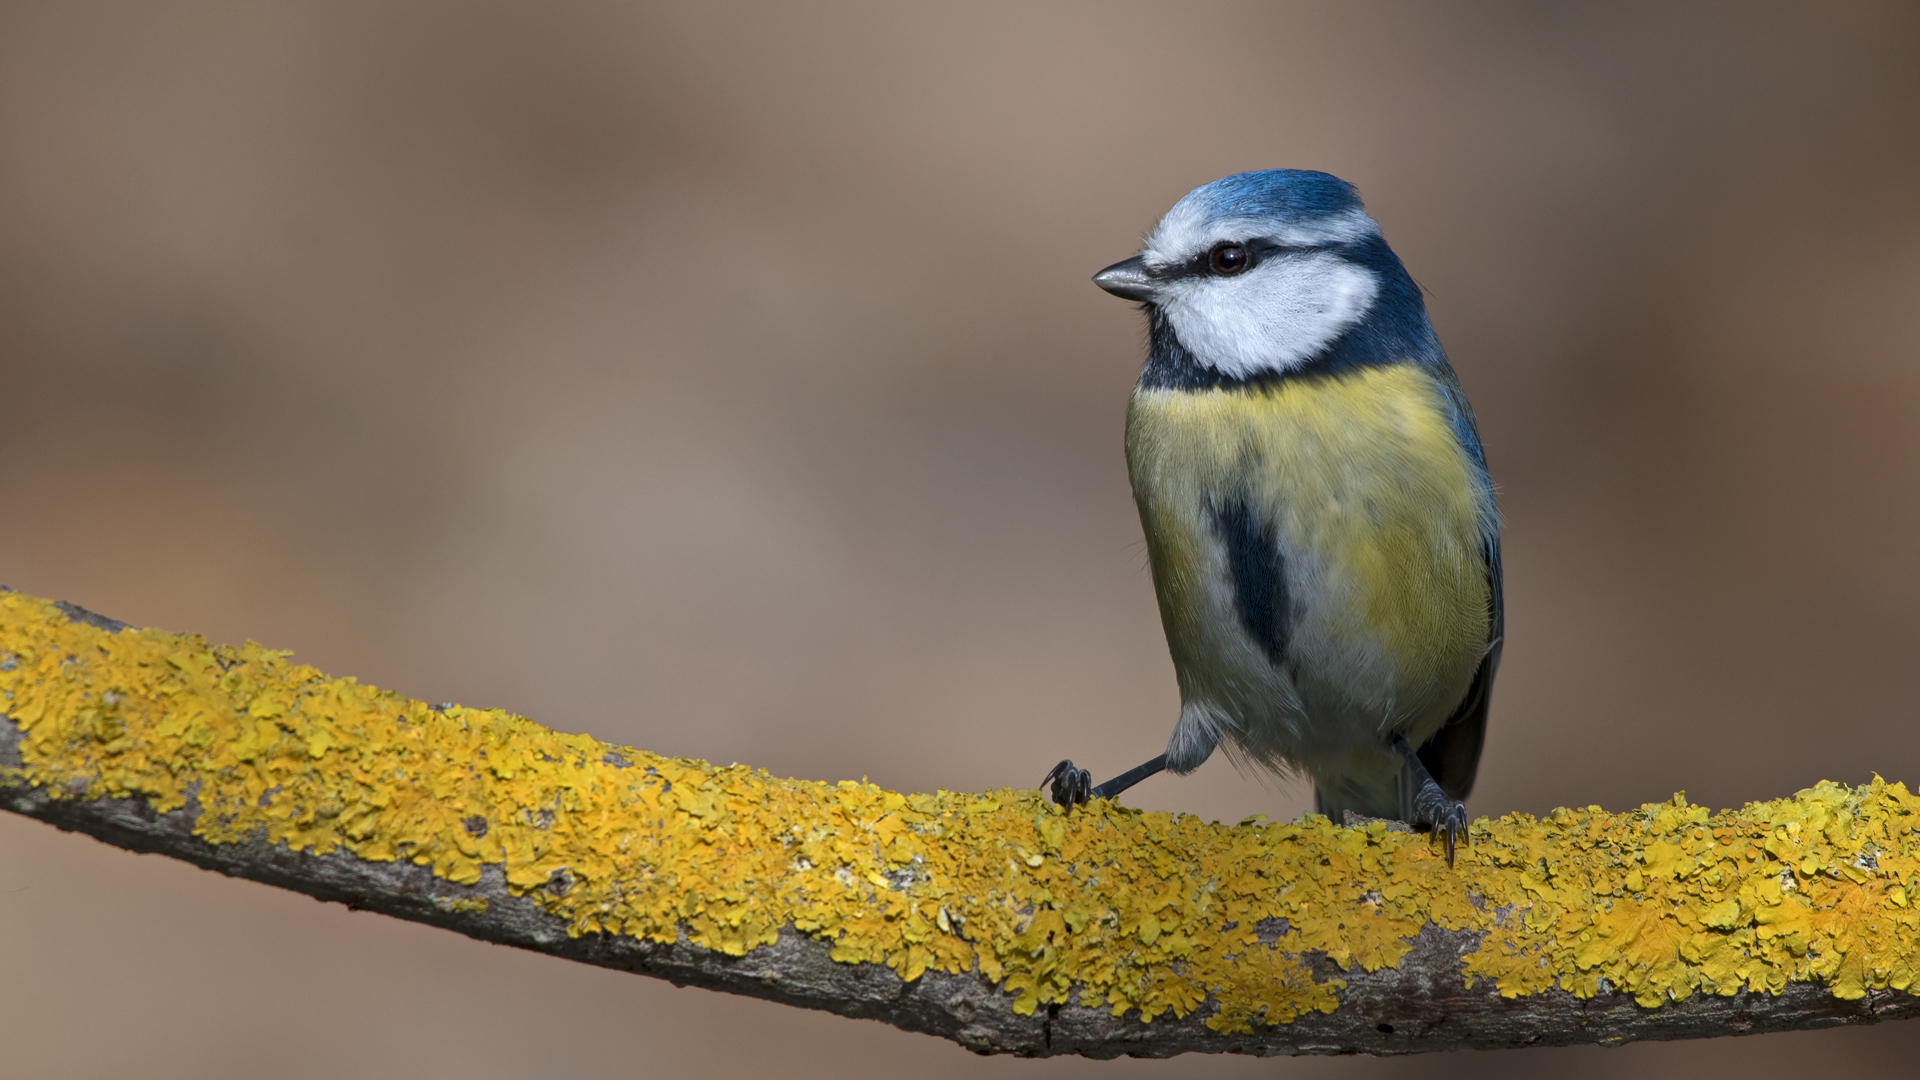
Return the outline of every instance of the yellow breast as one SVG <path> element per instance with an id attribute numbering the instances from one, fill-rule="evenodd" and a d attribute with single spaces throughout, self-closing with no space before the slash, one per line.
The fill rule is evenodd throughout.
<path id="1" fill-rule="evenodd" d="M 1381 684 L 1352 691 L 1382 694 L 1393 710 L 1463 690 L 1487 643 L 1489 594 L 1482 546 L 1495 521 L 1485 479 L 1456 436 L 1448 405 L 1432 375 L 1414 365 L 1389 365 L 1246 388 L 1199 390 L 1138 389 L 1130 405 L 1127 429 L 1128 459 L 1175 664 L 1202 662 L 1195 652 L 1219 637 L 1203 621 L 1220 619 L 1221 555 L 1208 519 L 1224 499 L 1244 500 L 1266 516 L 1285 560 L 1299 662 L 1348 669 L 1348 681 Z"/>

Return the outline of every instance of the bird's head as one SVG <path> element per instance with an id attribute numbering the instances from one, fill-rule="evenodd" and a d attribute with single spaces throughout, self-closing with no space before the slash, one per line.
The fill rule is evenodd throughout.
<path id="1" fill-rule="evenodd" d="M 1351 185 L 1329 174 L 1304 170 L 1266 170 L 1233 175 L 1195 189 L 1177 202 L 1150 234 L 1140 254 L 1103 270 L 1092 280 L 1110 293 L 1146 304 L 1166 322 L 1193 359 L 1232 379 L 1287 371 L 1310 362 L 1374 313 L 1384 290 L 1395 294 L 1393 308 L 1405 306 L 1404 287 L 1412 286 Z M 1423 328 L 1426 319 L 1415 288 L 1411 299 Z"/>

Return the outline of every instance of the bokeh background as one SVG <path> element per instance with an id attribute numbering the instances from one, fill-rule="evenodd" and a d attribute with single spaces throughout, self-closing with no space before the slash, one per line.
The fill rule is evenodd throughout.
<path id="1" fill-rule="evenodd" d="M 509 707 L 556 727 L 661 751 L 911 790 L 1031 784 L 1062 755 L 1107 776 L 1158 752 L 1177 708 L 1119 448 L 1122 408 L 1143 351 L 1139 316 L 1087 283 L 1196 184 L 1250 167 L 1320 167 L 1355 181 L 1419 281 L 1478 412 L 1504 502 L 1510 631 L 1475 813 L 1659 800 L 1677 790 L 1721 808 L 1831 780 L 1920 779 L 1913 684 L 1920 643 L 1920 10 L 1908 4 L 1457 4 L 796 6 L 782 3 L 62 3 L 0 3 L 0 582 L 139 623 L 294 649 L 306 662 L 423 698 Z M 0 1052 L 7 1075 L 46 1077 L 994 1076 L 1633 1077 L 1911 1068 L 1920 1027 L 1399 1060 L 1097 1062 L 978 1059 L 940 1040 L 494 948 L 0 817 Z M 1158 777 L 1130 795 L 1140 805 L 1223 818 L 1301 813 L 1309 793 L 1215 761 L 1190 778 Z"/>

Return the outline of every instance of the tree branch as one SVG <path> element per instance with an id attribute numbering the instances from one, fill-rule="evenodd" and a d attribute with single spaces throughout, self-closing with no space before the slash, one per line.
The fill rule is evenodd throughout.
<path id="1" fill-rule="evenodd" d="M 1454 869 L 1418 835 L 1325 822 L 1214 824 L 1098 803 L 1065 815 L 1030 791 L 905 796 L 865 784 L 804 782 L 603 744 L 496 711 L 430 706 L 320 673 L 257 645 L 217 647 L 9 592 L 0 594 L 0 806 L 106 842 L 503 944 L 941 1035 L 983 1053 L 1169 1056 L 1181 1052 L 1374 1053 L 1684 1038 L 1871 1022 L 1920 1012 L 1912 987 L 1920 917 L 1908 898 L 1920 881 L 1920 802 L 1900 785 L 1832 786 L 1715 815 L 1676 799 L 1619 815 L 1595 809 L 1477 821 Z"/>

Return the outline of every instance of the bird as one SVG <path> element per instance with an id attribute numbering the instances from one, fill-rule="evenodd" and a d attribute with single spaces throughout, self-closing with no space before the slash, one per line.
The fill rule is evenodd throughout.
<path id="1" fill-rule="evenodd" d="M 1477 772 L 1505 632 L 1499 524 L 1493 487 L 1472 409 L 1429 319 L 1422 293 L 1349 183 L 1324 171 L 1271 169 L 1234 174 L 1198 187 L 1174 204 L 1134 256 L 1101 270 L 1092 281 L 1108 293 L 1137 303 L 1146 315 L 1148 352 L 1125 417 L 1126 460 L 1182 706 L 1164 754 L 1097 787 L 1088 772 L 1063 759 L 1041 782 L 1065 808 L 1118 793 L 1161 770 L 1189 774 L 1221 747 L 1236 764 L 1312 780 L 1316 810 L 1340 824 L 1351 815 L 1403 821 L 1443 839 L 1449 864 L 1467 825 L 1464 804 Z"/>

